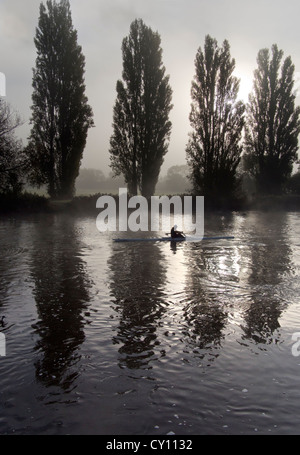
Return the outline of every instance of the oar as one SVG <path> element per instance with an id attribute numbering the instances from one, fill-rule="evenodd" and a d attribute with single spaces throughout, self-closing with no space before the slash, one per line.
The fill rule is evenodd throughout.
<path id="1" fill-rule="evenodd" d="M 234 236 L 209 236 L 207 237 L 203 237 L 202 240 L 211 240 L 216 239 L 214 240 L 223 239 L 234 239 Z"/>
<path id="2" fill-rule="evenodd" d="M 201 241 L 202 240 L 216 240 L 221 239 L 219 240 L 224 239 L 234 239 L 234 236 L 209 236 L 205 237 L 202 237 Z M 185 235 L 181 230 L 180 234 L 181 232 L 184 236 Z M 170 235 L 170 233 L 166 233 L 166 235 Z"/>
<path id="3" fill-rule="evenodd" d="M 183 238 L 186 238 L 186 235 L 181 231 L 177 231 L 178 233 L 183 235 Z M 165 233 L 165 235 L 171 235 L 171 233 Z M 174 238 L 176 238 L 175 236 Z"/>

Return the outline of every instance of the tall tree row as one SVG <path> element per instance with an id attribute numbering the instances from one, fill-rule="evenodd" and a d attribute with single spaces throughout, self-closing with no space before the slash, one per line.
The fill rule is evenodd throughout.
<path id="1" fill-rule="evenodd" d="M 258 66 L 254 74 L 254 84 L 253 91 L 249 97 L 249 102 L 247 110 L 247 119 L 245 141 L 245 158 L 246 168 L 255 177 L 259 192 L 275 194 L 282 192 L 285 184 L 292 173 L 293 165 L 297 160 L 298 138 L 300 131 L 300 107 L 295 107 L 294 78 L 294 66 L 289 56 L 283 61 L 283 51 L 278 49 L 277 45 L 273 45 L 271 52 L 266 48 L 259 51 L 257 59 Z"/>
<path id="2" fill-rule="evenodd" d="M 71 197 L 74 192 L 75 179 L 78 175 L 81 160 L 87 137 L 88 129 L 93 125 L 92 112 L 85 94 L 84 75 L 85 61 L 81 48 L 77 42 L 77 32 L 73 29 L 69 0 L 62 0 L 58 3 L 54 0 L 48 0 L 45 5 L 41 3 L 39 21 L 34 42 L 37 50 L 36 67 L 33 74 L 32 117 L 32 128 L 27 151 L 31 164 L 30 181 L 37 185 L 47 185 L 49 196 L 58 198 Z"/>
<path id="3" fill-rule="evenodd" d="M 169 77 L 165 75 L 165 68 L 162 63 L 162 53 L 160 36 L 145 25 L 142 20 L 136 20 L 131 24 L 129 36 L 124 39 L 122 44 L 123 66 L 122 80 L 118 81 L 116 86 L 117 94 L 113 115 L 113 132 L 110 143 L 111 167 L 116 175 L 123 174 L 131 194 L 136 195 L 139 188 L 142 195 L 147 197 L 153 195 L 164 156 L 167 152 L 172 123 L 169 120 L 169 114 L 172 107 L 171 103 L 172 91 L 169 84 Z"/>
<path id="4" fill-rule="evenodd" d="M 192 104 L 189 118 L 192 130 L 185 150 L 194 191 L 212 200 L 231 198 L 239 189 L 239 166 L 242 156 L 247 171 L 254 177 L 259 192 L 273 194 L 283 192 L 297 158 L 298 138 L 300 131 L 300 107 L 295 107 L 294 76 L 295 69 L 290 56 L 283 60 L 283 51 L 273 44 L 271 51 L 263 48 L 258 54 L 253 89 L 247 105 L 238 100 L 239 80 L 234 76 L 235 61 L 231 56 L 227 39 L 219 46 L 216 40 L 207 34 L 203 48 L 198 49 L 195 60 L 195 75 L 191 89 Z M 25 151 L 13 134 L 21 120 L 12 114 L 8 105 L 0 97 L 0 193 L 21 191 L 25 171 L 30 183 L 36 186 L 46 185 L 50 196 L 54 198 L 69 198 L 73 195 L 89 128 L 93 126 L 93 114 L 85 93 L 85 60 L 74 29 L 68 0 L 47 0 L 45 5 L 41 2 L 39 20 L 34 41 L 37 53 L 36 65 L 33 71 L 32 128 Z M 115 175 L 123 175 L 131 196 L 141 192 L 146 198 L 154 194 L 161 167 L 168 149 L 172 125 L 169 118 L 172 107 L 172 92 L 163 62 L 160 35 L 139 19 L 131 23 L 129 34 L 122 43 L 123 73 L 116 85 L 117 95 L 113 110 L 113 132 L 110 139 L 110 165 Z"/>
<path id="5" fill-rule="evenodd" d="M 293 164 L 297 161 L 298 139 L 300 131 L 300 107 L 295 107 L 294 78 L 294 66 L 289 56 L 282 63 L 283 51 L 273 44 L 271 57 L 268 49 L 259 50 L 257 59 L 258 67 L 254 73 L 254 87 L 247 106 L 237 100 L 239 88 L 239 81 L 233 74 L 235 62 L 230 56 L 229 43 L 225 40 L 222 47 L 218 47 L 217 42 L 208 35 L 205 40 L 204 50 L 199 48 L 195 61 L 196 74 L 191 89 L 192 103 L 190 122 L 193 129 L 186 149 L 191 179 L 195 190 L 214 200 L 229 198 L 239 189 L 238 168 L 243 153 L 246 170 L 254 177 L 259 194 L 277 194 L 283 191 L 285 184 L 291 175 Z"/>
<path id="6" fill-rule="evenodd" d="M 231 58 L 229 43 L 225 40 L 220 48 L 216 40 L 207 35 L 205 41 L 204 49 L 199 48 L 195 60 L 195 66 L 196 72 L 191 91 L 192 103 L 190 117 L 190 122 L 193 129 L 187 148 L 187 160 L 191 170 L 191 177 L 195 190 L 212 199 L 219 197 L 231 196 L 235 190 L 237 181 L 236 174 L 242 151 L 241 138 L 245 121 L 244 117 L 245 107 L 243 103 L 237 100 L 239 85 L 239 81 L 233 74 L 235 67 L 235 60 Z"/>

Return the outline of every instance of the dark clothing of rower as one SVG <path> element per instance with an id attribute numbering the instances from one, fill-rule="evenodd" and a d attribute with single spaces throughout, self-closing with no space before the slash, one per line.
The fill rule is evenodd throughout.
<path id="1" fill-rule="evenodd" d="M 183 233 L 179 231 L 177 231 L 177 225 L 174 225 L 174 227 L 172 227 L 171 232 L 171 237 L 174 238 L 184 238 Z"/>

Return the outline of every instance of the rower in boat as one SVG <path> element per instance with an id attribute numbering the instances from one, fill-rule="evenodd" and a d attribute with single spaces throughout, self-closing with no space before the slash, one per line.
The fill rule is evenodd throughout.
<path id="1" fill-rule="evenodd" d="M 177 238 L 185 238 L 184 234 L 182 233 L 184 232 L 178 231 L 177 230 L 177 225 L 174 225 L 174 227 L 172 227 L 171 231 L 171 235 L 172 239 Z"/>

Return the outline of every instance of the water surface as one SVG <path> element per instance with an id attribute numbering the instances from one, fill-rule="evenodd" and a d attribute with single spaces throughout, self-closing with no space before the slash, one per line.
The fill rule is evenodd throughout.
<path id="1" fill-rule="evenodd" d="M 113 243 L 113 233 L 99 233 L 96 227 L 96 217 L 74 217 L 62 213 L 1 219 L 0 227 L 0 317 L 5 316 L 1 332 L 6 336 L 6 357 L 0 357 L 0 434 L 70 434 L 147 435 L 250 434 L 300 434 L 300 358 L 292 355 L 293 333 L 300 332 L 299 279 L 300 253 L 300 216 L 296 213 L 249 213 L 205 215 L 205 235 L 234 235 L 235 239 L 189 243 Z"/>

